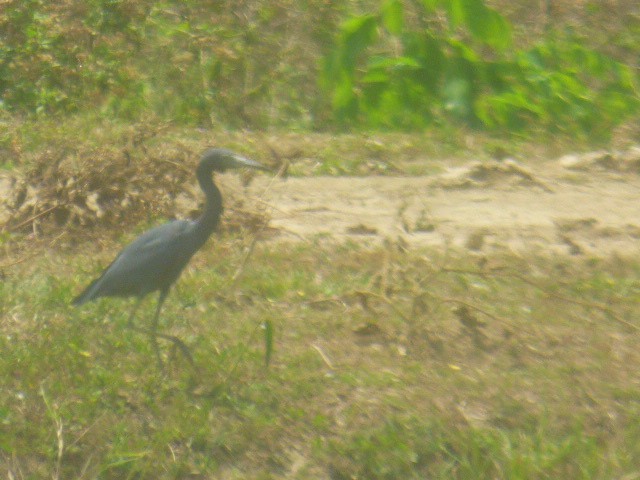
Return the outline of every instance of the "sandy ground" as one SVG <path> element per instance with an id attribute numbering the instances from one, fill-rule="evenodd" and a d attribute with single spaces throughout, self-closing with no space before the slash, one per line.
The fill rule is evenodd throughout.
<path id="1" fill-rule="evenodd" d="M 631 171 L 612 171 L 593 164 L 567 168 L 557 161 L 524 168 L 515 162 L 499 163 L 492 165 L 472 163 L 466 166 L 447 170 L 442 174 L 425 177 L 377 177 L 354 178 L 317 177 L 280 180 L 256 179 L 249 190 L 268 204 L 271 218 L 270 226 L 277 232 L 273 238 L 294 240 L 320 238 L 374 242 L 386 239 L 400 239 L 410 245 L 442 246 L 450 244 L 476 251 L 508 249 L 514 251 L 537 249 L 554 253 L 600 255 L 619 254 L 624 256 L 640 254 L 640 176 Z"/>
<path id="2" fill-rule="evenodd" d="M 456 167 L 446 163 L 432 163 L 433 171 L 442 172 L 428 176 L 308 177 L 275 178 L 258 174 L 241 195 L 255 199 L 258 206 L 264 206 L 270 219 L 269 238 L 275 241 L 316 241 L 319 237 L 325 241 L 350 241 L 377 243 L 387 240 L 399 241 L 409 246 L 455 246 L 483 253 L 504 250 L 515 252 L 538 251 L 555 254 L 607 256 L 613 254 L 636 257 L 640 252 L 640 146 L 621 153 L 596 152 L 580 155 L 568 155 L 560 159 L 524 164 L 512 160 L 456 163 Z M 183 206 L 176 200 L 173 210 L 179 218 L 199 210 L 203 195 L 194 183 L 179 198 L 186 199 Z M 239 175 L 230 173 L 219 179 L 222 186 L 238 191 L 243 189 Z M 12 178 L 0 175 L 0 198 L 11 198 Z M 28 209 L 41 200 L 38 194 L 22 203 L 27 207 L 27 216 L 38 219 Z M 87 196 L 85 213 L 93 217 L 95 208 L 89 201 L 98 197 L 96 192 Z M 5 204 L 0 210 L 0 225 L 10 216 Z M 51 210 L 44 202 L 39 209 L 45 213 Z M 121 186 L 124 192 L 132 188 L 125 182 Z"/>

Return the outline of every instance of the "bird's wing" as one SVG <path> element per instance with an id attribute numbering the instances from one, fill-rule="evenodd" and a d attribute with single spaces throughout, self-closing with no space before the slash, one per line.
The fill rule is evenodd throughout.
<path id="1" fill-rule="evenodd" d="M 132 295 L 144 295 L 152 291 L 168 287 L 176 278 L 197 249 L 191 240 L 193 226 L 193 222 L 181 220 L 171 222 L 157 227 L 144 233 L 121 251 L 113 261 L 97 279 L 73 302 L 79 304 L 100 296 L 117 295 L 127 296 Z"/>
<path id="2" fill-rule="evenodd" d="M 116 265 L 123 269 L 135 271 L 147 266 L 164 264 L 172 259 L 167 257 L 175 256 L 181 246 L 187 247 L 186 242 L 183 242 L 183 238 L 190 228 L 192 222 L 181 220 L 177 220 L 156 227 L 142 234 L 122 250 L 114 260 L 109 268 Z"/>

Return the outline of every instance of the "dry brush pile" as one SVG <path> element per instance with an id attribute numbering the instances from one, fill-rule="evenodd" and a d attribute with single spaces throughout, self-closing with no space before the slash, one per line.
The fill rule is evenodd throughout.
<path id="1" fill-rule="evenodd" d="M 159 217 L 196 217 L 203 199 L 195 181 L 195 164 L 204 145 L 193 146 L 180 142 L 152 142 L 156 132 L 148 134 L 139 129 L 132 133 L 126 145 L 100 146 L 82 144 L 75 146 L 67 143 L 52 145 L 31 155 L 25 154 L 20 162 L 26 167 L 0 176 L 0 228 L 4 231 L 45 237 L 58 235 L 62 232 L 72 232 L 77 235 L 90 237 L 92 231 L 112 230 L 120 233 L 126 225 L 132 225 Z M 234 213 L 225 223 L 225 228 L 251 227 L 264 224 L 264 214 L 254 205 L 245 204 L 236 188 L 223 187 L 226 207 Z"/>

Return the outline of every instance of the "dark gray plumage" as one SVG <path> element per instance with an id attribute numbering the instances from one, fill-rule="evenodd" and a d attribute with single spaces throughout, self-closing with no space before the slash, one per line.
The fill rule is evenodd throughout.
<path id="1" fill-rule="evenodd" d="M 185 345 L 176 337 L 157 333 L 157 327 L 160 310 L 172 284 L 176 281 L 191 258 L 203 245 L 217 226 L 223 210 L 221 193 L 212 180 L 212 174 L 234 168 L 246 167 L 269 170 L 262 165 L 225 149 L 209 149 L 203 153 L 196 173 L 199 184 L 206 196 L 205 208 L 201 216 L 195 221 L 176 220 L 147 231 L 122 250 L 100 276 L 88 285 L 84 291 L 73 300 L 73 305 L 80 305 L 100 297 L 111 296 L 129 297 L 134 296 L 142 300 L 149 292 L 160 291 L 151 330 L 137 329 L 150 334 L 161 364 L 156 337 L 173 341 L 191 359 Z M 133 327 L 132 321 L 140 302 L 139 300 L 134 307 L 129 318 L 129 326 Z"/>

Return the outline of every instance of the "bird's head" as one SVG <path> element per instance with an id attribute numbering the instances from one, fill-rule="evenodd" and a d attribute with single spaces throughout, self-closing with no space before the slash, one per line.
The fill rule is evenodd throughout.
<path id="1" fill-rule="evenodd" d="M 241 168 L 245 167 L 263 170 L 269 170 L 269 168 L 259 163 L 244 157 L 229 150 L 220 148 L 212 148 L 205 151 L 202 156 L 198 169 L 199 171 L 208 172 L 223 172 L 228 169 Z"/>

